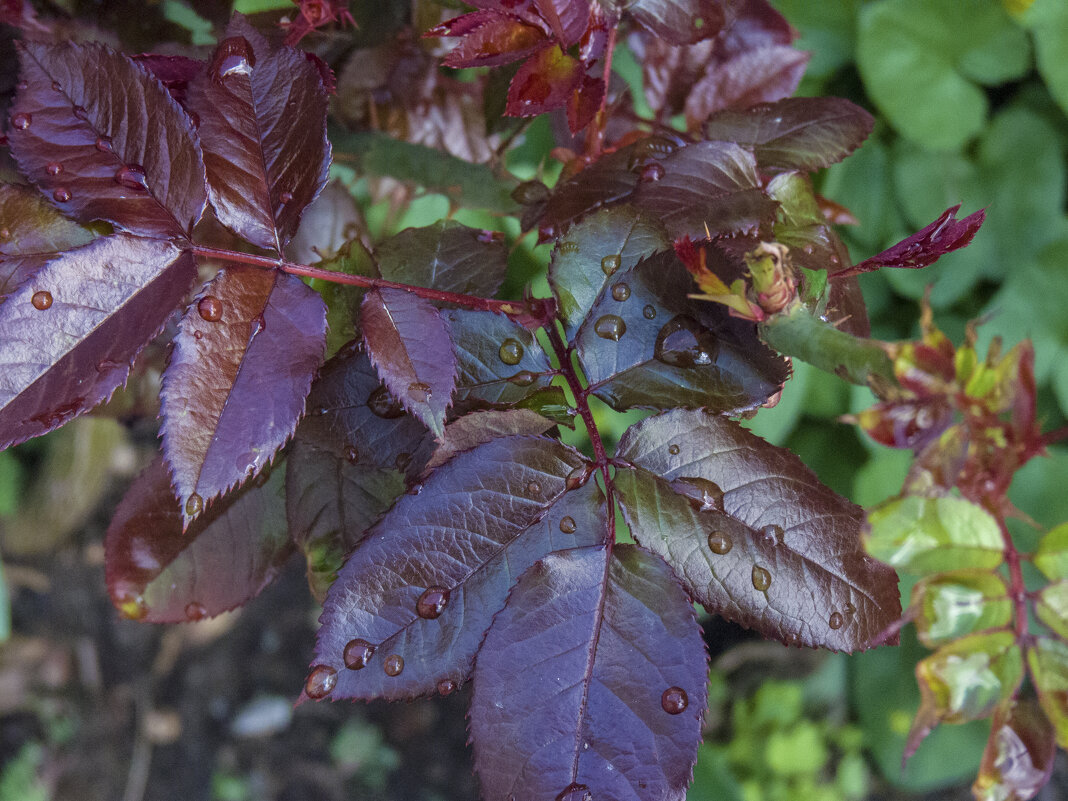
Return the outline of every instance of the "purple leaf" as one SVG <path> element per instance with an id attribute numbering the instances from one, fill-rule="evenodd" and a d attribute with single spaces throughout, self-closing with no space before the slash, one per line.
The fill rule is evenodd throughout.
<path id="1" fill-rule="evenodd" d="M 551 551 L 599 542 L 605 534 L 604 498 L 593 480 L 578 489 L 568 490 L 568 476 L 586 466 L 581 454 L 557 442 L 539 437 L 509 437 L 493 441 L 458 455 L 434 472 L 415 493 L 402 496 L 390 512 L 360 541 L 330 591 L 325 604 L 316 649 L 317 663 L 337 672 L 332 698 L 408 698 L 437 692 L 440 682 L 462 683 L 470 673 L 475 654 L 495 612 L 502 607 L 516 575 Z"/>
<path id="2" fill-rule="evenodd" d="M 54 45 L 25 41 L 20 46 L 21 75 L 26 87 L 18 92 L 13 109 L 10 136 L 12 152 L 22 171 L 65 213 L 83 222 L 103 219 L 134 233 L 161 237 L 188 236 L 203 213 L 206 200 L 205 175 L 201 151 L 189 117 L 157 79 L 132 60 L 101 45 L 67 43 Z"/>
<path id="3" fill-rule="evenodd" d="M 743 109 L 755 104 L 774 101 L 791 96 L 799 84 L 811 55 L 787 45 L 772 45 L 767 47 L 746 51 L 716 65 L 693 88 L 687 99 L 685 108 L 688 125 L 697 127 L 713 113 L 729 108 Z"/>
<path id="4" fill-rule="evenodd" d="M 434 451 L 426 465 L 427 472 L 437 468 L 458 454 L 501 437 L 520 435 L 534 436 L 544 434 L 558 424 L 529 409 L 481 410 L 464 416 L 446 425 L 442 442 Z"/>
<path id="5" fill-rule="evenodd" d="M 490 297 L 496 294 L 506 275 L 508 262 L 508 249 L 502 236 L 493 232 L 472 228 L 450 220 L 443 220 L 430 226 L 405 229 L 376 247 L 375 254 L 382 277 L 389 280 L 458 293 Z"/>
<path id="6" fill-rule="evenodd" d="M 200 118 L 199 132 L 204 152 L 210 199 L 221 223 L 257 246 L 279 252 L 296 232 L 302 211 L 319 194 L 326 182 L 331 153 L 326 134 L 327 99 L 320 73 L 302 51 L 289 47 L 274 47 L 241 16 L 236 14 L 215 52 L 209 68 L 190 84 L 187 104 Z"/>
<path id="7" fill-rule="evenodd" d="M 108 398 L 127 378 L 130 365 L 143 346 L 161 330 L 168 316 L 185 295 L 196 273 L 192 258 L 173 243 L 118 234 L 60 254 L 43 266 L 0 306 L 0 449 L 49 432 Z"/>
<path id="8" fill-rule="evenodd" d="M 184 315 L 164 377 L 161 394 L 163 450 L 188 524 L 216 497 L 261 471 L 295 430 L 317 368 L 322 361 L 325 339 L 325 308 L 319 296 L 298 278 L 278 271 L 235 266 L 221 271 L 202 291 Z"/>
<path id="9" fill-rule="evenodd" d="M 863 510 L 826 488 L 795 455 L 768 444 L 730 420 L 700 411 L 674 410 L 640 422 L 623 435 L 616 456 L 635 466 L 617 471 L 615 479 L 626 519 L 636 540 L 667 559 L 692 596 L 711 611 L 785 643 L 850 651 L 861 649 L 901 613 L 895 571 L 865 555 L 858 538 L 864 523 Z"/>
<path id="10" fill-rule="evenodd" d="M 159 457 L 136 480 L 119 505 L 106 535 L 107 584 L 113 603 L 125 617 L 156 623 L 194 621 L 220 614 L 245 603 L 271 583 L 293 550 L 286 531 L 283 507 L 283 469 L 261 474 L 255 481 L 219 502 L 184 531 L 179 503 L 172 492 L 167 467 Z"/>
<path id="11" fill-rule="evenodd" d="M 373 289 L 366 294 L 361 305 L 361 324 L 364 343 L 373 363 L 392 394 L 404 407 L 421 420 L 438 436 L 442 435 L 445 415 L 456 384 L 457 363 L 448 326 L 443 318 L 430 302 L 404 291 L 388 289 Z"/>
<path id="12" fill-rule="evenodd" d="M 634 0 L 626 6 L 627 11 L 644 27 L 657 36 L 674 45 L 686 45 L 716 36 L 725 24 L 726 12 L 724 0 Z"/>
<path id="13" fill-rule="evenodd" d="M 162 83 L 178 103 L 185 107 L 185 99 L 189 84 L 206 66 L 205 62 L 183 56 L 147 53 L 133 56 L 134 61 L 145 68 Z"/>
<path id="14" fill-rule="evenodd" d="M 691 779 L 707 700 L 707 659 L 692 605 L 668 567 L 658 557 L 633 545 L 615 545 L 610 554 L 602 545 L 553 553 L 525 572 L 487 634 L 476 665 L 469 725 L 485 801 L 516 799 L 594 799 L 683 801 Z"/>
<path id="15" fill-rule="evenodd" d="M 948 209 L 936 220 L 921 230 L 886 250 L 856 265 L 837 276 L 854 275 L 884 268 L 920 269 L 933 263 L 945 254 L 964 247 L 969 244 L 985 220 L 985 210 L 979 210 L 960 220 L 956 219 L 956 212 L 961 208 L 959 204 Z"/>

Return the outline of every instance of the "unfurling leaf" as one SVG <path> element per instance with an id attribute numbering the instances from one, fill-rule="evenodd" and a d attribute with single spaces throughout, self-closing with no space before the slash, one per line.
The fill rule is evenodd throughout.
<path id="1" fill-rule="evenodd" d="M 885 267 L 890 268 L 920 269 L 934 263 L 942 256 L 969 244 L 985 220 L 985 210 L 979 210 L 960 220 L 956 219 L 956 213 L 960 208 L 959 204 L 948 209 L 936 220 L 918 232 L 871 258 L 861 262 L 844 273 L 850 275 L 874 271 Z"/>

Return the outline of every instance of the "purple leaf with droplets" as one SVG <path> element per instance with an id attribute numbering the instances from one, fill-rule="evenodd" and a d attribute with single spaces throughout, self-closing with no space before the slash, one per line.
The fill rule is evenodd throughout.
<path id="1" fill-rule="evenodd" d="M 673 410 L 642 421 L 625 433 L 616 456 L 634 466 L 616 472 L 615 481 L 626 520 L 636 541 L 667 559 L 692 597 L 717 614 L 789 644 L 853 651 L 860 649 L 901 614 L 896 574 L 891 568 L 866 556 L 860 543 L 864 511 L 831 491 L 792 453 L 764 442 L 729 419 L 699 411 Z"/>
<path id="2" fill-rule="evenodd" d="M 21 170 L 64 212 L 81 221 L 105 220 L 134 233 L 161 237 L 188 236 L 201 217 L 206 203 L 205 174 L 201 151 L 189 117 L 157 79 L 132 60 L 101 45 L 66 43 L 54 45 L 25 41 L 20 44 L 21 74 L 27 88 L 19 90 L 12 110 L 10 139 L 12 152 Z"/>
<path id="3" fill-rule="evenodd" d="M 135 356 L 162 328 L 173 308 L 181 301 L 196 275 L 192 258 L 170 242 L 144 239 L 126 234 L 118 234 L 60 254 L 41 267 L 0 305 L 0 449 L 52 430 L 105 400 L 125 381 Z"/>
<path id="4" fill-rule="evenodd" d="M 173 476 L 176 491 L 188 522 L 213 499 L 262 470 L 294 431 L 316 371 L 322 361 L 326 334 L 325 307 L 320 297 L 297 277 L 277 271 L 235 266 L 221 271 L 202 291 L 184 314 L 163 379 L 161 394 L 163 451 Z"/>
<path id="5" fill-rule="evenodd" d="M 505 801 L 510 798 L 558 799 L 567 788 L 585 788 L 595 799 L 684 801 L 696 758 L 707 699 L 707 661 L 701 633 L 691 603 L 662 559 L 636 546 L 616 545 L 610 553 L 605 547 L 578 548 L 551 554 L 524 573 L 485 637 L 476 665 L 469 727 L 485 801 Z"/>

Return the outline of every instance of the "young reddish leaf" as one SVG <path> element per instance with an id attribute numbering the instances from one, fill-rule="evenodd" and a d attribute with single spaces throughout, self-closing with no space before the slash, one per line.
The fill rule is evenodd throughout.
<path id="1" fill-rule="evenodd" d="M 418 491 L 404 496 L 355 548 L 326 599 L 316 649 L 316 663 L 337 672 L 332 698 L 405 698 L 434 693 L 446 681 L 452 687 L 467 679 L 483 636 L 495 612 L 502 607 L 516 575 L 552 551 L 599 542 L 605 535 L 604 499 L 595 481 L 570 491 L 567 477 L 587 464 L 579 453 L 553 440 L 536 437 L 511 437 L 495 440 L 456 456 L 431 474 Z"/>
<path id="2" fill-rule="evenodd" d="M 615 480 L 624 514 L 635 540 L 667 559 L 692 596 L 711 611 L 785 643 L 852 651 L 865 648 L 868 642 L 901 614 L 896 575 L 892 569 L 865 556 L 859 540 L 864 511 L 827 489 L 794 454 L 768 444 L 730 420 L 701 411 L 674 410 L 642 421 L 625 433 L 616 454 L 635 468 L 617 470 Z"/>
<path id="3" fill-rule="evenodd" d="M 811 55 L 786 45 L 772 45 L 767 47 L 745 51 L 716 65 L 694 86 L 686 101 L 686 118 L 690 128 L 696 128 L 713 113 L 728 108 L 743 109 L 755 104 L 776 101 L 793 94 L 799 84 Z"/>
<path id="4" fill-rule="evenodd" d="M 754 324 L 730 317 L 725 307 L 689 299 L 688 295 L 694 288 L 691 278 L 674 253 L 669 251 L 646 258 L 631 269 L 611 275 L 575 336 L 575 346 L 592 391 L 615 409 L 634 408 L 709 407 L 719 411 L 734 413 L 758 407 L 779 390 L 789 375 L 787 362 L 760 342 Z"/>
<path id="5" fill-rule="evenodd" d="M 873 118 L 867 111 L 844 99 L 827 97 L 823 98 L 789 98 L 770 103 L 764 103 L 737 111 L 722 111 L 710 118 L 703 128 L 708 139 L 732 142 L 753 150 L 760 167 L 787 170 L 813 170 L 837 163 L 854 151 L 870 134 L 874 124 Z"/>
<path id="6" fill-rule="evenodd" d="M 204 152 L 210 199 L 221 223 L 259 247 L 279 252 L 296 231 L 302 211 L 319 194 L 326 182 L 331 153 L 326 134 L 327 99 L 319 71 L 300 51 L 287 47 L 274 47 L 241 16 L 236 14 L 215 52 L 209 68 L 190 85 L 187 104 L 200 118 L 199 132 Z"/>
<path id="7" fill-rule="evenodd" d="M 458 454 L 501 437 L 521 435 L 535 436 L 544 434 L 558 424 L 529 409 L 509 409 L 479 411 L 464 416 L 446 425 L 442 443 L 436 448 L 426 466 L 428 471 L 439 467 Z"/>
<path id="8" fill-rule="evenodd" d="M 632 545 L 616 545 L 610 552 L 602 546 L 574 549 L 551 554 L 524 573 L 488 632 L 476 664 L 469 728 L 485 800 L 528 799 L 609 799 L 683 801 L 692 776 L 707 698 L 707 657 L 692 605 L 668 567 L 656 556 Z"/>
<path id="9" fill-rule="evenodd" d="M 49 432 L 108 398 L 127 378 L 130 365 L 141 348 L 161 330 L 168 316 L 186 294 L 196 274 L 193 259 L 171 242 L 118 234 L 60 254 L 43 266 L 0 306 L 0 449 Z"/>
<path id="10" fill-rule="evenodd" d="M 627 11 L 644 27 L 657 36 L 674 45 L 686 45 L 716 36 L 726 23 L 726 11 L 723 0 L 634 0 L 626 6 Z"/>
<path id="11" fill-rule="evenodd" d="M 190 118 L 155 77 L 127 57 L 96 43 L 51 45 L 25 40 L 20 46 L 21 75 L 26 88 L 18 92 L 11 117 L 10 144 L 21 170 L 65 213 L 83 222 L 101 218 L 134 233 L 163 237 L 188 236 L 204 211 L 206 199 L 204 164 Z"/>
<path id="12" fill-rule="evenodd" d="M 580 61 L 562 51 L 558 44 L 540 51 L 525 62 L 513 77 L 509 88 L 506 115 L 523 117 L 534 116 L 565 106 L 573 91 L 585 76 L 585 67 Z"/>
<path id="13" fill-rule="evenodd" d="M 374 250 L 382 277 L 393 281 L 458 293 L 490 297 L 496 294 L 507 273 L 508 249 L 503 237 L 493 232 L 472 228 L 450 220 L 443 220 L 430 226 L 406 229 L 385 241 Z"/>
<path id="14" fill-rule="evenodd" d="M 119 505 L 106 535 L 107 584 L 113 603 L 125 617 L 155 623 L 194 621 L 214 616 L 244 604 L 271 583 L 293 550 L 286 531 L 283 504 L 283 469 L 276 469 L 221 500 L 185 530 L 179 503 L 172 492 L 167 466 L 159 457 L 136 480 Z"/>
<path id="15" fill-rule="evenodd" d="M 326 334 L 325 308 L 320 297 L 297 277 L 277 271 L 235 266 L 221 271 L 202 291 L 184 314 L 164 376 L 161 393 L 163 450 L 188 524 L 211 500 L 261 471 L 294 431 L 316 371 L 322 361 Z"/>
<path id="16" fill-rule="evenodd" d="M 544 30 L 537 26 L 510 15 L 487 10 L 474 12 L 453 19 L 428 31 L 426 36 L 462 37 L 461 43 L 441 60 L 444 66 L 459 68 L 485 66 L 499 66 L 519 60 L 549 45 L 549 40 Z"/>
<path id="17" fill-rule="evenodd" d="M 403 290 L 373 289 L 366 294 L 361 305 L 361 325 L 364 342 L 371 359 L 387 387 L 406 409 L 425 423 L 437 437 L 443 433 L 445 413 L 451 401 L 457 378 L 457 363 L 448 326 L 441 314 L 427 301 Z"/>
<path id="18" fill-rule="evenodd" d="M 65 251 L 77 248 L 94 240 L 93 232 L 63 216 L 32 187 L 14 184 L 0 184 L 0 275 L 0 299 L 11 293 L 45 263 Z"/>
<path id="19" fill-rule="evenodd" d="M 977 801 L 1027 801 L 1037 795 L 1050 779 L 1056 754 L 1056 745 L 1052 726 L 1032 699 L 1020 699 L 996 710 L 990 734 L 972 791 Z"/>
<path id="20" fill-rule="evenodd" d="M 594 78 L 588 75 L 583 75 L 581 81 L 572 91 L 567 100 L 566 109 L 569 128 L 572 134 L 576 134 L 583 129 L 591 122 L 603 103 L 606 90 L 605 83 L 602 78 Z"/>
<path id="21" fill-rule="evenodd" d="M 861 262 L 845 272 L 848 276 L 873 271 L 887 267 L 894 268 L 919 269 L 934 263 L 943 255 L 968 245 L 985 220 L 985 210 L 979 210 L 960 220 L 956 219 L 956 212 L 961 208 L 959 204 L 948 209 L 936 220 L 918 232 L 879 254 Z"/>

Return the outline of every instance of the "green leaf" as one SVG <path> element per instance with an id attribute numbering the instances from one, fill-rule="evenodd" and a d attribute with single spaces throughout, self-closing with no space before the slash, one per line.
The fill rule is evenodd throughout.
<path id="1" fill-rule="evenodd" d="M 1061 640 L 1039 637 L 1028 651 L 1027 658 L 1029 670 L 1042 708 L 1055 729 L 1057 744 L 1062 748 L 1068 748 L 1068 644 Z"/>
<path id="2" fill-rule="evenodd" d="M 953 497 L 930 498 L 908 496 L 885 503 L 868 514 L 869 528 L 865 544 L 867 551 L 876 558 L 904 571 L 923 574 L 963 568 L 996 568 L 1004 559 L 1004 544 L 997 521 L 983 509 L 965 500 Z"/>
<path id="3" fill-rule="evenodd" d="M 1038 69 L 1052 95 L 1063 110 L 1068 113 L 1068 60 L 1063 56 L 1068 50 L 1068 5 L 1060 0 L 1037 0 L 1025 17 L 1026 25 L 1031 29 L 1034 39 Z"/>
<path id="4" fill-rule="evenodd" d="M 802 35 L 793 45 L 803 51 L 809 51 L 812 55 L 806 70 L 806 78 L 825 78 L 852 61 L 854 57 L 858 0 L 841 0 L 831 3 L 814 3 L 809 0 L 776 0 L 774 5 Z"/>
<path id="5" fill-rule="evenodd" d="M 1034 564 L 1052 581 L 1068 579 L 1068 523 L 1062 523 L 1046 533 L 1041 540 L 1034 556 Z"/>
<path id="6" fill-rule="evenodd" d="M 988 629 L 999 628 L 1008 624 L 1012 616 L 1013 606 L 1003 579 L 996 573 L 976 570 L 943 573 L 917 583 L 913 590 L 911 607 L 917 612 L 915 620 L 920 641 L 929 647 L 935 647 L 945 642 Z"/>
<path id="7" fill-rule="evenodd" d="M 1060 581 L 1044 588 L 1038 595 L 1035 610 L 1037 618 L 1064 639 L 1068 639 L 1068 581 Z"/>

